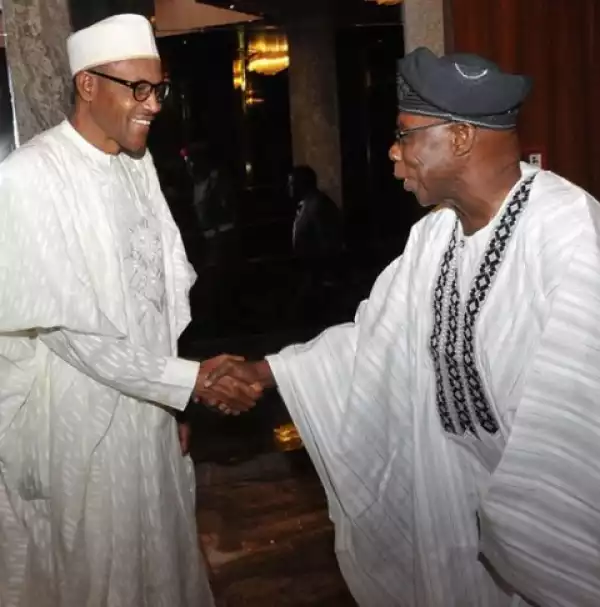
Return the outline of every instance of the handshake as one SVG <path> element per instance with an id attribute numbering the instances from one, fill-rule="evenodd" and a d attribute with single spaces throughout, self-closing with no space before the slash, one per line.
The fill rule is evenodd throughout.
<path id="1" fill-rule="evenodd" d="M 246 361 L 243 357 L 224 354 L 201 363 L 191 400 L 196 403 L 202 403 L 210 407 L 217 407 L 223 414 L 238 415 L 254 407 L 258 399 L 262 396 L 265 389 L 274 386 L 274 378 L 268 363 L 264 360 L 253 362 Z"/>

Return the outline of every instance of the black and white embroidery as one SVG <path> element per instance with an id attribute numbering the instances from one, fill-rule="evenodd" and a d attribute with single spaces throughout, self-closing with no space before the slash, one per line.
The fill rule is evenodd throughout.
<path id="1" fill-rule="evenodd" d="M 432 353 L 435 370 L 437 403 L 439 413 L 444 429 L 449 432 L 454 432 L 454 426 L 449 404 L 446 398 L 446 391 L 439 353 L 444 335 L 442 335 L 442 329 L 444 322 L 444 312 L 443 307 L 444 295 L 447 290 L 452 271 L 457 234 L 454 229 L 448 248 L 443 255 L 439 276 L 435 287 L 433 301 L 433 312 L 434 318 L 432 334 L 430 340 L 430 348 Z"/>
<path id="2" fill-rule="evenodd" d="M 504 211 L 487 246 L 462 313 L 457 278 L 458 233 L 459 225 L 457 220 L 449 243 L 442 257 L 441 265 L 433 295 L 433 328 L 429 344 L 435 372 L 437 406 L 443 428 L 447 432 L 461 435 L 467 432 L 477 436 L 480 428 L 492 435 L 499 430 L 498 422 L 488 401 L 477 367 L 475 353 L 475 327 L 482 307 L 490 291 L 514 228 L 528 200 L 534 176 L 524 180 Z"/>

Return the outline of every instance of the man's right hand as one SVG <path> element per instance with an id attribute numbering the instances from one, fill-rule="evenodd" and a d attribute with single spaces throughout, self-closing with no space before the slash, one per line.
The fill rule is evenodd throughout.
<path id="1" fill-rule="evenodd" d="M 213 360 L 217 362 L 207 375 L 204 384 L 205 388 L 211 388 L 224 378 L 233 378 L 249 386 L 263 390 L 275 386 L 274 378 L 269 365 L 266 360 L 251 362 L 240 357 L 236 357 L 231 355 L 222 355 Z"/>
<path id="2" fill-rule="evenodd" d="M 193 394 L 193 401 L 202 402 L 209 406 L 216 406 L 223 412 L 229 414 L 238 414 L 252 408 L 263 394 L 263 384 L 254 377 L 248 374 L 239 372 L 236 365 L 250 365 L 254 363 L 246 363 L 243 357 L 228 355 L 221 355 L 205 361 L 201 364 Z"/>
<path id="3" fill-rule="evenodd" d="M 241 388 L 243 385 L 245 390 L 250 390 L 249 396 L 256 394 L 262 395 L 265 389 L 272 387 L 276 384 L 270 368 L 266 360 L 251 362 L 246 361 L 241 357 L 229 355 L 222 355 L 206 362 L 211 368 L 204 380 L 203 389 L 210 391 L 218 389 L 223 383 Z M 226 409 L 230 404 L 226 401 L 222 401 Z M 227 411 L 220 407 L 225 413 L 235 413 L 231 410 Z M 236 403 L 232 403 L 235 407 Z"/>

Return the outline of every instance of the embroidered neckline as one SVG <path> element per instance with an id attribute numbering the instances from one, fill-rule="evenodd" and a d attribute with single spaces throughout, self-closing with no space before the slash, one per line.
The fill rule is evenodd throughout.
<path id="1" fill-rule="evenodd" d="M 521 215 L 527 204 L 535 174 L 523 180 L 503 212 L 496 226 L 493 230 L 477 272 L 471 284 L 468 298 L 463 306 L 460 305 L 460 295 L 457 282 L 457 261 L 460 226 L 457 217 L 449 243 L 443 254 L 433 294 L 433 327 L 429 342 L 430 353 L 434 364 L 437 408 L 443 428 L 447 433 L 463 435 L 467 432 L 477 437 L 482 430 L 493 435 L 499 431 L 499 424 L 484 387 L 476 364 L 475 347 L 475 326 L 503 259 L 506 248 Z"/>

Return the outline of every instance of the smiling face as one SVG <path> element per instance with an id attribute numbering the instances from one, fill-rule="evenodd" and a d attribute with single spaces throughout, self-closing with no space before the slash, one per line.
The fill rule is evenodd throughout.
<path id="1" fill-rule="evenodd" d="M 404 181 L 404 188 L 414 193 L 420 205 L 428 207 L 442 203 L 452 195 L 453 185 L 460 167 L 460 157 L 456 153 L 456 129 L 462 126 L 446 122 L 440 119 L 424 116 L 400 113 L 397 122 L 397 127 L 400 135 L 390 149 L 389 154 L 394 164 L 394 174 L 397 179 Z"/>
<path id="2" fill-rule="evenodd" d="M 80 100 L 87 105 L 86 117 L 94 123 L 86 129 L 94 132 L 94 143 L 106 152 L 116 154 L 122 151 L 135 155 L 140 155 L 144 153 L 151 123 L 162 107 L 153 92 L 145 101 L 137 101 L 130 87 L 89 72 L 83 72 L 77 75 L 76 82 Z M 159 84 L 163 79 L 161 63 L 159 59 L 134 59 L 110 64 L 93 69 L 94 71 L 131 82 L 146 81 L 152 84 Z"/>

